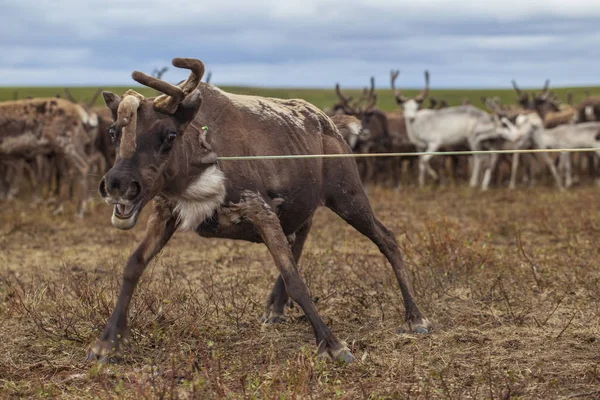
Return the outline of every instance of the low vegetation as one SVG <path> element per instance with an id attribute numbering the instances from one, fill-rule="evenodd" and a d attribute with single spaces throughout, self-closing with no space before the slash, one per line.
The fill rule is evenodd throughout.
<path id="1" fill-rule="evenodd" d="M 49 209 L 23 200 L 4 204 L 0 211 L 0 388 L 3 398 L 62 398 L 333 399 L 596 398 L 600 396 L 600 277 L 598 243 L 600 218 L 597 188 L 587 186 L 560 193 L 549 186 L 529 190 L 476 192 L 462 187 L 396 191 L 370 187 L 369 194 L 376 213 L 395 233 L 403 250 L 421 308 L 436 326 L 433 334 L 426 336 L 400 335 L 395 332 L 403 320 L 401 298 L 391 270 L 375 246 L 326 209 L 318 212 L 299 267 L 324 320 L 349 347 L 358 361 L 346 367 L 316 357 L 312 330 L 297 306 L 292 309 L 286 322 L 275 326 L 261 326 L 258 320 L 277 273 L 265 246 L 233 241 L 200 238 L 191 233 L 179 233 L 148 268 L 136 293 L 130 315 L 131 335 L 121 365 L 85 364 L 84 357 L 113 309 L 125 261 L 143 235 L 142 226 L 130 231 L 118 231 L 109 224 L 110 207 L 99 203 L 83 222 L 70 212 L 54 217 Z M 143 226 L 147 211 L 140 218 Z"/>

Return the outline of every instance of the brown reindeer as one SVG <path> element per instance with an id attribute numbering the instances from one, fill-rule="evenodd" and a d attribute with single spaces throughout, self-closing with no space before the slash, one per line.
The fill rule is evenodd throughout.
<path id="1" fill-rule="evenodd" d="M 600 121 L 600 96 L 591 96 L 587 95 L 577 106 L 577 122 L 583 122 Z"/>
<path id="2" fill-rule="evenodd" d="M 89 197 L 87 186 L 87 175 L 90 167 L 85 149 L 95 135 L 88 128 L 93 124 L 90 117 L 82 107 L 67 100 L 59 98 L 44 99 L 39 98 L 13 101 L 0 103 L 0 158 L 5 161 L 13 159 L 32 159 L 38 156 L 54 155 L 63 159 L 66 164 L 77 172 L 80 193 L 77 211 L 78 216 L 83 216 L 85 205 Z M 65 196 L 61 195 L 56 210 L 60 209 Z"/>
<path id="3" fill-rule="evenodd" d="M 313 328 L 319 353 L 349 362 L 355 359 L 321 319 L 298 272 L 297 265 L 317 207 L 325 205 L 374 242 L 392 265 L 402 293 L 406 310 L 406 330 L 427 333 L 431 326 L 416 305 L 412 288 L 394 235 L 375 216 L 362 187 L 355 162 L 350 158 L 227 161 L 217 162 L 217 156 L 308 154 L 344 154 L 350 152 L 333 120 L 312 104 L 298 99 L 287 100 L 231 94 L 201 82 L 205 66 L 197 59 L 175 58 L 172 65 L 192 71 L 187 81 L 176 86 L 136 71 L 131 75 L 137 82 L 161 91 L 163 95 L 148 99 L 129 89 L 122 97 L 109 92 L 102 93 L 115 122 L 110 131 L 118 148 L 115 164 L 101 180 L 98 190 L 105 201 L 113 206 L 112 224 L 119 229 L 133 229 L 142 209 L 151 201 L 153 210 L 148 222 L 144 239 L 128 260 L 116 306 L 102 334 L 89 353 L 89 359 L 104 359 L 118 356 L 121 340 L 127 334 L 127 314 L 134 289 L 148 263 L 167 243 L 177 229 L 192 230 L 205 237 L 237 239 L 265 243 L 281 273 L 267 301 L 264 322 L 277 322 L 281 317 L 289 298 L 300 305 Z"/>
<path id="4" fill-rule="evenodd" d="M 544 122 L 544 128 L 550 129 L 560 125 L 574 123 L 576 120 L 576 112 L 575 108 L 567 104 L 561 105 L 557 98 L 549 91 L 550 80 L 546 79 L 543 89 L 538 93 L 529 93 L 522 91 L 513 79 L 512 84 L 518 96 L 518 103 L 523 109 L 534 110 L 538 113 Z"/>

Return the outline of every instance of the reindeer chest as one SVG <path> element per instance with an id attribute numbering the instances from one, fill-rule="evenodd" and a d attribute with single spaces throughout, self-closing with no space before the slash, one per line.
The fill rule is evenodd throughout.
<path id="1" fill-rule="evenodd" d="M 180 230 L 194 230 L 208 218 L 212 216 L 215 212 L 223 203 L 226 195 L 225 180 L 225 174 L 216 166 L 211 166 L 204 171 L 197 177 L 179 194 L 168 196 L 174 204 L 173 212 L 177 217 L 180 224 Z"/>

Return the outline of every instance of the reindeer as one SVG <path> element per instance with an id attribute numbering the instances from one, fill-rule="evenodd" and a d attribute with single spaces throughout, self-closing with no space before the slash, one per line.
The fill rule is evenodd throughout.
<path id="1" fill-rule="evenodd" d="M 577 119 L 576 123 L 590 122 L 595 121 L 600 121 L 600 96 L 590 96 L 589 91 L 586 91 L 586 97 L 575 107 L 577 115 L 576 119 Z M 589 174 L 597 177 L 598 171 L 598 157 L 594 154 L 589 153 L 585 155 L 587 159 Z"/>
<path id="2" fill-rule="evenodd" d="M 90 136 L 86 126 L 90 124 L 90 117 L 81 106 L 72 103 L 67 100 L 58 98 L 49 99 L 36 98 L 32 99 L 13 101 L 0 103 L 0 157 L 3 161 L 19 159 L 31 159 L 37 156 L 53 154 L 63 158 L 68 165 L 77 171 L 80 191 L 77 215 L 82 217 L 89 194 L 87 188 L 87 175 L 90 168 L 85 148 L 89 144 Z M 58 207 L 55 211 L 61 208 L 64 198 L 60 195 Z"/>
<path id="3" fill-rule="evenodd" d="M 416 148 L 408 139 L 403 113 L 399 110 L 388 112 L 382 110 L 376 107 L 377 97 L 372 89 L 373 93 L 369 95 L 367 106 L 359 110 L 358 116 L 361 120 L 362 126 L 362 132 L 365 137 L 368 137 L 368 141 L 363 142 L 366 148 L 363 152 L 391 152 L 406 153 L 415 152 Z M 377 165 L 382 166 L 392 173 L 393 185 L 396 190 L 399 186 L 399 179 L 402 174 L 403 164 L 407 159 L 411 165 L 415 157 L 395 157 L 388 160 L 381 160 L 371 159 L 365 175 L 365 181 L 370 181 L 374 176 Z"/>
<path id="4" fill-rule="evenodd" d="M 529 140 L 533 144 L 534 148 L 545 149 L 563 149 L 586 148 L 596 148 L 600 147 L 600 122 L 589 122 L 577 124 L 565 124 L 552 128 L 546 128 L 543 119 L 537 114 L 520 115 L 516 120 L 516 125 L 525 140 Z M 571 163 L 570 154 L 565 152 L 559 156 L 565 177 L 565 183 L 563 187 L 560 175 L 551 159 L 547 153 L 542 153 L 543 157 L 555 180 L 557 187 L 561 190 L 572 185 Z M 600 156 L 600 151 L 595 153 Z"/>
<path id="5" fill-rule="evenodd" d="M 600 121 L 600 96 L 591 96 L 587 95 L 577 106 L 577 115 L 578 113 L 577 122 L 583 122 Z"/>
<path id="6" fill-rule="evenodd" d="M 493 100 L 485 97 L 480 98 L 484 104 L 490 111 L 496 115 L 507 119 L 516 127 L 516 121 L 519 116 L 529 114 L 536 113 L 532 110 L 527 110 L 517 106 L 506 105 L 502 106 L 497 97 Z M 518 150 L 531 148 L 532 144 L 531 141 L 525 139 L 525 133 L 520 140 L 510 141 L 499 138 L 494 138 L 489 141 L 482 141 L 481 148 L 488 150 L 492 149 L 501 150 Z M 492 174 L 495 170 L 500 159 L 508 159 L 511 166 L 511 170 L 509 184 L 509 189 L 515 189 L 520 156 L 519 152 L 512 154 L 492 154 L 490 157 L 490 164 L 489 169 Z M 527 160 L 527 169 L 529 181 L 532 185 L 534 180 L 533 167 L 535 157 L 529 153 L 521 155 Z M 487 190 L 490 182 L 489 180 L 483 182 L 481 190 Z"/>
<path id="7" fill-rule="evenodd" d="M 478 150 L 481 141 L 500 137 L 509 140 L 516 140 L 516 130 L 509 121 L 504 118 L 500 119 L 472 106 L 464 106 L 450 107 L 440 110 L 420 109 L 422 104 L 429 92 L 429 73 L 425 70 L 425 89 L 414 98 L 406 98 L 395 88 L 394 79 L 392 79 L 392 87 L 397 103 L 403 108 L 408 137 L 419 151 L 435 152 L 441 149 L 459 145 L 467 145 L 469 150 Z M 424 186 L 426 172 L 437 181 L 438 175 L 428 162 L 433 155 L 420 155 L 419 160 L 419 186 Z M 477 187 L 483 159 L 481 155 L 474 155 L 473 160 L 473 169 L 471 174 L 470 187 Z M 489 180 L 490 169 L 485 172 L 484 180 Z M 396 77 L 400 71 L 396 71 Z"/>
<path id="8" fill-rule="evenodd" d="M 417 307 L 407 271 L 394 235 L 375 216 L 362 186 L 354 160 L 348 158 L 271 160 L 259 159 L 233 162 L 217 161 L 217 156 L 304 154 L 346 154 L 352 151 L 341 136 L 335 121 L 307 101 L 295 99 L 288 100 L 231 94 L 201 82 L 205 68 L 200 60 L 176 57 L 171 64 L 191 71 L 189 78 L 177 86 L 136 71 L 131 75 L 135 81 L 164 93 L 156 98 L 146 98 L 130 89 L 122 96 L 104 91 L 103 97 L 116 122 L 110 130 L 118 150 L 115 164 L 100 181 L 99 192 L 103 199 L 113 206 L 112 224 L 119 229 L 133 229 L 142 209 L 152 200 L 152 212 L 149 218 L 144 239 L 128 260 L 116 306 L 103 332 L 88 354 L 89 360 L 119 357 L 121 340 L 127 334 L 127 313 L 134 289 L 148 263 L 162 249 L 177 230 L 193 230 L 203 237 L 226 238 L 265 243 L 280 273 L 266 305 L 263 321 L 270 324 L 279 321 L 290 298 L 302 308 L 314 331 L 318 352 L 350 363 L 355 359 L 348 349 L 323 322 L 296 267 L 316 209 L 320 205 L 326 206 L 375 243 L 391 264 L 397 278 L 405 304 L 406 330 L 418 333 L 428 333 L 432 326 Z M 200 126 L 209 126 L 208 132 Z"/>
<path id="9" fill-rule="evenodd" d="M 520 90 L 514 79 L 512 82 L 514 88 L 518 96 L 518 102 L 524 110 L 535 110 L 543 120 L 545 128 L 549 129 L 564 124 L 573 124 L 577 119 L 577 112 L 574 107 L 567 104 L 561 105 L 558 100 L 549 90 L 550 79 L 546 79 L 545 83 L 542 89 L 539 93 L 527 93 Z"/>

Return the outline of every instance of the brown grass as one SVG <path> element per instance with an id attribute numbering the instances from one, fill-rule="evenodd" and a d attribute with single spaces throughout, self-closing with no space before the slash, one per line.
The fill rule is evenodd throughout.
<path id="1" fill-rule="evenodd" d="M 594 187 L 578 188 L 565 193 L 542 187 L 521 191 L 493 190 L 484 194 L 461 188 L 392 191 L 380 188 L 369 191 L 376 214 L 395 232 L 406 257 L 420 305 L 437 329 L 428 337 L 395 334 L 404 310 L 392 272 L 376 248 L 325 208 L 319 211 L 301 262 L 302 273 L 326 322 L 357 356 L 357 363 L 345 367 L 316 357 L 312 330 L 297 306 L 289 312 L 289 322 L 275 326 L 261 326 L 258 319 L 277 272 L 263 245 L 199 238 L 192 234 L 178 234 L 147 270 L 135 296 L 130 315 L 131 338 L 125 350 L 124 362 L 117 365 L 96 365 L 83 362 L 88 347 L 99 334 L 115 302 L 122 266 L 142 236 L 145 214 L 138 229 L 124 232 L 110 227 L 108 206 L 100 205 L 81 223 L 68 209 L 62 217 L 52 217 L 49 210 L 20 203 L 3 204 L 0 216 L 0 397 L 123 398 L 331 399 L 600 398 L 600 293 L 598 192 Z"/>

